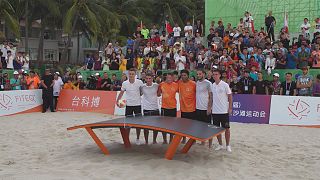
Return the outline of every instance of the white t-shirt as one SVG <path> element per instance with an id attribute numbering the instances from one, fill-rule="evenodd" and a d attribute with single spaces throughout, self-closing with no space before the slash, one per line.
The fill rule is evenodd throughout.
<path id="1" fill-rule="evenodd" d="M 175 61 L 177 70 L 180 70 L 178 71 L 183 70 L 185 69 L 186 57 L 184 56 L 179 56 L 179 55 L 175 57 Z M 180 60 L 182 61 L 179 61 Z"/>
<path id="2" fill-rule="evenodd" d="M 141 101 L 140 88 L 142 87 L 143 83 L 141 80 L 137 79 L 135 79 L 134 83 L 130 83 L 129 80 L 124 81 L 121 88 L 121 91 L 126 91 L 126 96 L 127 106 L 139 106 L 141 105 Z"/>
<path id="3" fill-rule="evenodd" d="M 12 55 L 8 57 L 7 64 L 7 69 L 14 69 L 13 64 L 14 57 Z"/>
<path id="4" fill-rule="evenodd" d="M 187 37 L 189 33 L 189 31 L 193 29 L 194 28 L 190 25 L 186 25 L 184 28 L 185 33 L 185 37 Z"/>
<path id="5" fill-rule="evenodd" d="M 180 37 L 181 28 L 179 27 L 175 27 L 173 28 L 174 36 L 175 37 Z"/>
<path id="6" fill-rule="evenodd" d="M 143 106 L 143 110 L 159 110 L 158 101 L 157 93 L 159 85 L 155 83 L 154 82 L 151 86 L 147 86 L 147 84 L 144 84 L 142 87 L 142 91 L 143 95 L 142 98 Z"/>
<path id="7" fill-rule="evenodd" d="M 308 22 L 307 24 L 303 23 L 302 22 L 301 29 L 304 28 L 310 28 L 304 31 L 306 33 L 310 33 L 310 31 L 309 31 L 311 27 L 311 26 Z"/>
<path id="8" fill-rule="evenodd" d="M 243 19 L 244 23 L 244 27 L 247 28 L 251 28 L 252 27 L 252 23 L 251 22 L 253 21 L 253 17 L 251 16 L 246 17 L 246 15 Z"/>
<path id="9" fill-rule="evenodd" d="M 22 58 L 24 63 L 23 66 L 24 71 L 25 70 L 29 70 L 29 61 L 30 63 L 29 59 L 30 60 L 28 56 L 26 56 Z"/>
<path id="10" fill-rule="evenodd" d="M 207 110 L 209 98 L 208 92 L 212 92 L 212 83 L 209 81 L 205 79 L 206 80 L 200 81 L 202 82 L 198 81 L 196 83 L 196 109 L 201 110 Z"/>
<path id="11" fill-rule="evenodd" d="M 54 80 L 53 91 L 53 96 L 59 96 L 61 90 L 64 84 L 61 78 L 59 76 L 58 80 Z"/>
<path id="12" fill-rule="evenodd" d="M 228 84 L 225 82 L 221 80 L 218 85 L 215 83 L 212 84 L 213 101 L 212 108 L 212 114 L 226 114 L 228 113 L 229 105 L 228 99 L 228 95 L 232 94 L 232 93 Z"/>

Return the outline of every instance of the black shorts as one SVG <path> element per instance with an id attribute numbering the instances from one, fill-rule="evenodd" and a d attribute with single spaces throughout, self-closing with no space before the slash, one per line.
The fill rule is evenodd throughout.
<path id="1" fill-rule="evenodd" d="M 181 112 L 181 118 L 191 119 L 195 119 L 195 111 L 193 112 Z"/>
<path id="2" fill-rule="evenodd" d="M 160 116 L 159 110 L 144 110 L 143 113 L 144 111 L 144 116 Z"/>
<path id="3" fill-rule="evenodd" d="M 177 113 L 176 108 L 174 109 L 168 109 L 162 108 L 161 111 L 161 115 L 164 116 L 173 117 L 177 117 Z"/>
<path id="4" fill-rule="evenodd" d="M 212 114 L 213 121 L 215 126 L 226 128 L 230 128 L 229 116 L 228 112 L 227 114 Z"/>
<path id="5" fill-rule="evenodd" d="M 211 120 L 211 114 L 209 115 L 207 115 L 207 110 L 200 110 L 196 109 L 196 116 L 195 120 L 196 120 L 207 123 L 211 124 L 212 123 Z"/>
<path id="6" fill-rule="evenodd" d="M 134 113 L 136 117 L 137 116 L 141 116 L 141 105 L 139 106 L 126 106 L 125 115 L 126 116 L 132 116 Z"/>

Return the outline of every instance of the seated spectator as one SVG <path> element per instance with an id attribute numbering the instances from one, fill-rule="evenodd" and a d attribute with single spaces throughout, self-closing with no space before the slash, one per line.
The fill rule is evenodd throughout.
<path id="1" fill-rule="evenodd" d="M 71 90 L 75 89 L 74 85 L 71 78 L 67 79 L 67 81 L 68 82 L 64 83 L 63 89 Z"/>
<path id="2" fill-rule="evenodd" d="M 309 65 L 309 62 L 310 54 L 306 49 L 305 45 L 303 44 L 301 44 L 301 50 L 302 51 L 298 52 L 298 63 L 299 63 L 298 65 L 300 69 Z"/>
<path id="3" fill-rule="evenodd" d="M 111 85 L 110 89 L 113 91 L 120 91 L 121 90 L 121 86 L 122 82 L 118 80 L 117 79 L 116 74 L 112 74 Z"/>
<path id="4" fill-rule="evenodd" d="M 21 81 L 19 77 L 19 73 L 18 71 L 14 71 L 13 76 L 14 74 L 14 77 L 10 79 L 10 85 L 12 88 L 12 90 L 21 90 Z"/>
<path id="5" fill-rule="evenodd" d="M 41 81 L 40 81 L 39 77 L 37 77 L 34 71 L 30 71 L 29 73 L 31 74 L 26 78 L 26 85 L 28 90 L 34 89 L 38 89 Z"/>
<path id="6" fill-rule="evenodd" d="M 316 80 L 313 86 L 313 93 L 312 91 L 313 96 L 318 97 L 320 97 L 320 74 L 318 74 L 316 78 Z"/>
<path id="7" fill-rule="evenodd" d="M 110 91 L 111 89 L 111 84 L 112 86 L 111 80 L 108 76 L 108 73 L 106 72 L 104 72 L 102 81 L 101 82 L 101 89 L 106 91 Z"/>
<path id="8" fill-rule="evenodd" d="M 76 82 L 74 84 L 74 90 L 81 90 L 85 89 L 86 85 L 86 84 L 83 80 L 83 76 L 81 75 L 79 75 Z"/>
<path id="9" fill-rule="evenodd" d="M 320 68 L 320 46 L 318 43 L 317 45 L 316 43 L 315 48 L 312 52 L 311 58 L 312 62 L 312 68 Z"/>

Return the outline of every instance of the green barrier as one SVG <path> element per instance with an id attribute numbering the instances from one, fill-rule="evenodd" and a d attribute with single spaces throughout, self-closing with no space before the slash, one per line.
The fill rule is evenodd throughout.
<path id="1" fill-rule="evenodd" d="M 296 80 L 296 77 L 298 77 L 298 75 L 302 75 L 302 70 L 298 69 L 280 69 L 276 70 L 273 70 L 271 74 L 269 76 L 265 71 L 263 72 L 264 78 L 264 79 L 269 80 L 269 81 L 273 79 L 273 75 L 274 73 L 278 73 L 280 76 L 280 82 L 285 81 L 285 74 L 289 72 L 293 74 L 293 80 Z M 309 69 L 309 75 L 312 75 L 314 78 L 314 80 L 319 73 L 320 75 L 320 69 Z"/>
<path id="2" fill-rule="evenodd" d="M 84 71 L 80 71 L 81 75 L 82 75 L 84 80 L 88 80 L 86 79 L 92 75 L 96 75 L 94 74 L 99 73 L 102 78 L 104 72 L 108 72 L 107 73 L 110 79 L 112 75 L 112 74 L 116 74 L 118 80 L 120 80 L 121 79 L 122 71 L 113 70 L 105 71 L 98 71 L 82 70 Z"/>

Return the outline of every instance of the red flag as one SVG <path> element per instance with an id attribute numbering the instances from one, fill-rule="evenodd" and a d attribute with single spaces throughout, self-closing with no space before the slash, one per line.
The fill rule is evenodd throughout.
<path id="1" fill-rule="evenodd" d="M 289 13 L 285 12 L 284 17 L 284 29 L 286 33 L 290 32 L 288 30 L 288 14 Z"/>
<path id="2" fill-rule="evenodd" d="M 172 33 L 173 32 L 173 28 L 172 27 L 168 21 L 166 21 L 166 30 L 168 34 Z"/>
<path id="3" fill-rule="evenodd" d="M 251 24 L 252 32 L 254 33 L 255 32 L 254 25 L 254 21 L 252 19 Z"/>

